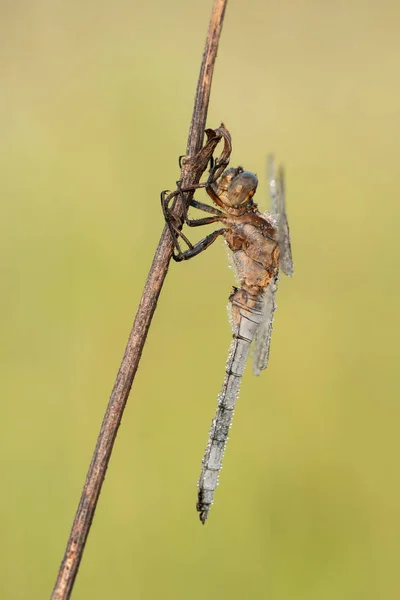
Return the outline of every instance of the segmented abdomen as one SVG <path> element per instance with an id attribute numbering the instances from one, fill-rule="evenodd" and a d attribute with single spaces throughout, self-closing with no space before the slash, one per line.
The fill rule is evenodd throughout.
<path id="1" fill-rule="evenodd" d="M 222 389 L 218 397 L 217 411 L 211 426 L 208 443 L 202 463 L 202 467 L 198 487 L 198 501 L 196 507 L 200 514 L 200 519 L 204 525 L 207 518 L 217 485 L 219 472 L 222 466 L 222 462 L 229 431 L 232 421 L 235 406 L 251 343 L 263 317 L 263 302 L 261 296 L 253 296 L 242 288 L 235 291 L 230 298 L 232 305 L 233 337 L 226 368 L 226 373 Z"/>

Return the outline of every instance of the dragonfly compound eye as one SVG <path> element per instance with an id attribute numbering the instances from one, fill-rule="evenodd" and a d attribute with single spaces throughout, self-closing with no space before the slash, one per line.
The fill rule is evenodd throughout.
<path id="1" fill-rule="evenodd" d="M 235 176 L 230 184 L 227 193 L 228 204 L 233 207 L 238 207 L 249 201 L 255 193 L 258 183 L 257 176 L 250 172 L 245 171 Z"/>

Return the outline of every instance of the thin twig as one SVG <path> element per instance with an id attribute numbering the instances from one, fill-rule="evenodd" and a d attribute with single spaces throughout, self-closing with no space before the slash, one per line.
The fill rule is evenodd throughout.
<path id="1" fill-rule="evenodd" d="M 116 380 L 106 411 L 88 472 L 58 575 L 52 594 L 52 600 L 66 600 L 70 597 L 82 557 L 118 429 L 146 339 L 172 254 L 172 240 L 169 229 L 165 226 L 155 254 Z M 227 0 L 214 0 L 213 6 L 197 88 L 193 113 L 187 144 L 187 158 L 184 162 L 181 172 L 181 182 L 182 188 L 198 183 L 217 144 L 221 137 L 225 137 L 223 128 L 214 132 L 208 132 L 209 140 L 201 152 L 208 107 L 212 78 Z M 184 216 L 192 191 L 185 194 L 185 198 L 178 197 L 174 212 L 179 217 Z"/>

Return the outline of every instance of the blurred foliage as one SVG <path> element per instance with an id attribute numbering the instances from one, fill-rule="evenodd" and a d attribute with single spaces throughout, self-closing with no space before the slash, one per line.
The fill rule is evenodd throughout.
<path id="1" fill-rule="evenodd" d="M 204 528 L 195 513 L 196 482 L 231 339 L 225 306 L 233 281 L 222 242 L 188 264 L 171 265 L 123 421 L 75 589 L 73 598 L 207 599 L 272 598 L 277 600 L 390 599 L 399 598 L 399 374 L 398 370 L 399 234 L 398 140 L 400 136 L 398 59 L 400 6 L 395 1 L 317 3 L 307 0 L 273 3 L 252 0 L 229 4 L 215 74 L 208 125 L 215 128 L 223 119 L 233 135 L 233 164 L 240 163 L 260 175 L 259 204 L 266 206 L 265 159 L 271 149 L 285 162 L 295 268 L 294 280 L 281 279 L 269 371 L 257 379 L 246 373 L 214 508 Z M 48 598 L 57 572 L 99 427 L 162 226 L 159 191 L 174 186 L 179 173 L 177 159 L 184 150 L 211 2 L 61 2 L 20 0 L 0 4 L 0 104 L 1 282 L 1 504 L 0 597 L 8 600 Z"/>

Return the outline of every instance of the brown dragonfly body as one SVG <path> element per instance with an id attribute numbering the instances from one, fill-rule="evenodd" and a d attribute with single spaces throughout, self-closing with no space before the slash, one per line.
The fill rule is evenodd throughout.
<path id="1" fill-rule="evenodd" d="M 233 260 L 240 287 L 236 288 L 230 296 L 233 338 L 226 367 L 226 372 L 222 389 L 218 397 L 217 411 L 212 423 L 208 442 L 203 460 L 199 483 L 197 507 L 202 523 L 206 521 L 214 496 L 219 474 L 242 378 L 251 344 L 255 340 L 253 372 L 258 375 L 268 364 L 273 317 L 276 306 L 275 299 L 280 267 L 286 275 L 291 276 L 293 271 L 288 224 L 285 209 L 283 172 L 276 178 L 272 160 L 269 162 L 269 186 L 271 198 L 271 211 L 261 214 L 252 199 L 257 189 L 258 181 L 256 176 L 240 167 L 227 169 L 216 184 L 211 177 L 205 187 L 208 194 L 216 206 L 211 206 L 192 200 L 191 206 L 212 214 L 213 216 L 195 220 L 186 219 L 186 223 L 191 227 L 220 222 L 224 227 L 215 231 L 193 246 L 183 235 L 190 248 L 183 253 L 176 240 L 180 234 L 171 214 L 164 208 L 178 251 L 173 258 L 178 261 L 190 259 L 209 247 L 219 236 L 223 237 L 233 254 Z"/>

